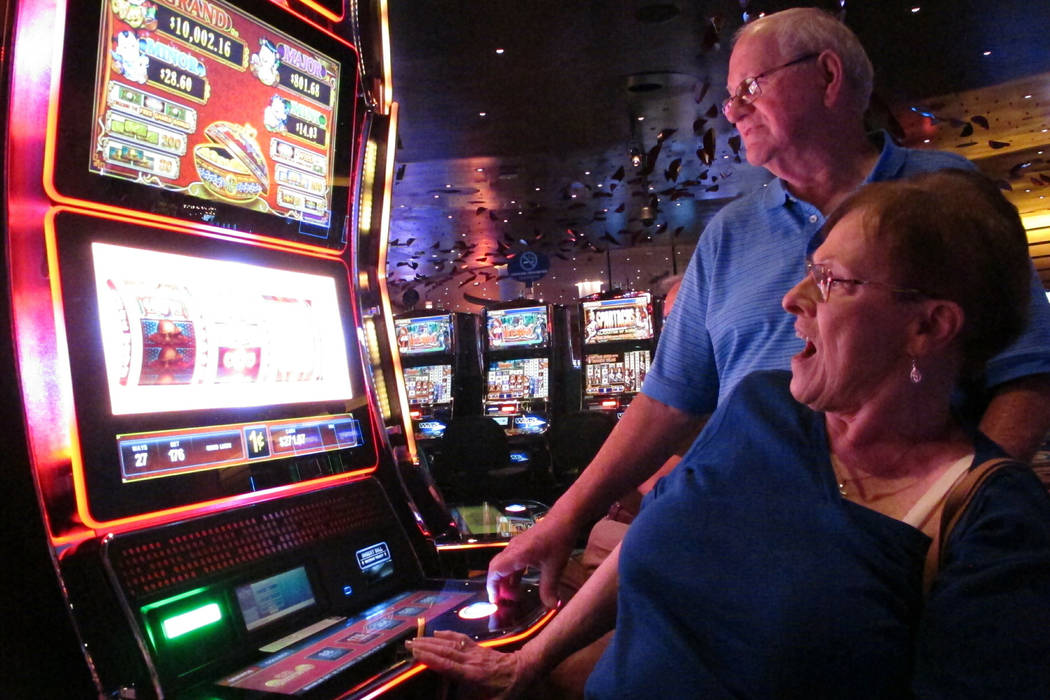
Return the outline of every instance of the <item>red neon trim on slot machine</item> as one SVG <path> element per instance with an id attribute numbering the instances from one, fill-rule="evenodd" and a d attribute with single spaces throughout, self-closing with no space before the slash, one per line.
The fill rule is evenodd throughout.
<path id="1" fill-rule="evenodd" d="M 412 678 L 422 672 L 428 669 L 427 665 L 417 664 L 404 671 L 366 695 L 360 697 L 358 700 L 371 700 L 382 695 L 390 690 Z M 348 697 L 360 688 L 366 687 L 376 679 L 374 678 L 361 684 L 342 697 Z"/>
<path id="2" fill-rule="evenodd" d="M 313 491 L 332 485 L 350 482 L 369 476 L 378 468 L 379 450 L 375 450 L 376 462 L 371 466 L 349 472 L 317 478 L 310 481 L 195 503 L 107 521 L 96 519 L 91 513 L 78 427 L 75 418 L 71 413 L 67 429 L 70 437 L 69 458 L 71 465 L 77 516 L 83 526 L 92 530 L 116 531 L 163 524 L 183 517 L 220 511 L 235 505 L 248 504 Z M 59 213 L 68 212 L 83 216 L 124 221 L 123 217 L 110 216 L 102 212 L 65 207 L 55 207 L 48 211 L 44 221 L 44 233 L 57 343 L 64 360 L 68 362 L 61 277 L 58 266 L 57 244 L 54 220 Z M 234 241 L 243 244 L 241 239 L 202 231 L 186 230 L 187 234 Z M 371 404 L 371 397 L 366 391 L 371 415 L 373 445 L 378 445 L 374 408 Z M 168 231 L 169 227 L 149 222 L 134 223 Z M 260 247 L 286 251 L 288 247 L 256 243 Z M 56 545 L 64 542 L 63 538 L 51 538 Z M 80 541 L 80 535 L 68 538 L 70 542 Z M 331 260 L 330 256 L 314 254 L 318 258 Z M 356 306 L 353 310 L 356 323 Z"/>
<path id="3" fill-rule="evenodd" d="M 448 551 L 456 551 L 489 548 L 505 548 L 509 543 L 508 539 L 503 541 L 479 543 L 459 544 L 440 544 L 436 545 L 436 549 L 441 552 Z"/>
<path id="4" fill-rule="evenodd" d="M 480 646 L 487 647 L 499 647 L 518 642 L 532 636 L 536 633 L 550 621 L 557 612 L 557 609 L 549 609 L 538 621 L 525 630 L 515 635 L 487 640 L 480 642 Z"/>
<path id="5" fill-rule="evenodd" d="M 55 126 L 51 116 L 55 111 L 53 107 L 49 110 L 48 135 L 45 144 L 44 169 L 44 187 L 49 197 L 71 211 L 106 218 L 151 226 L 155 228 L 174 229 L 187 233 L 208 236 L 223 240 L 249 243 L 272 249 L 291 250 L 322 257 L 340 257 L 343 251 L 330 249 L 246 232 L 232 232 L 228 229 L 184 221 L 180 219 L 160 216 L 137 210 L 119 208 L 97 202 L 64 196 L 53 187 L 53 179 L 55 163 L 53 134 Z"/>
<path id="6" fill-rule="evenodd" d="M 379 245 L 377 271 L 382 271 L 386 269 L 389 246 L 389 233 L 391 217 L 391 206 L 398 120 L 399 112 L 397 103 L 390 103 L 389 122 L 385 152 L 386 159 L 383 165 L 383 199 L 380 210 Z M 418 463 L 418 451 L 414 433 L 409 418 L 409 403 L 405 387 L 404 373 L 399 352 L 391 348 L 391 363 L 394 371 L 396 396 L 400 410 L 404 438 L 411 463 Z M 396 338 L 392 309 L 386 275 L 379 272 L 376 277 L 380 292 L 380 299 L 383 310 L 383 320 L 388 340 Z"/>
<path id="7" fill-rule="evenodd" d="M 350 47 L 354 48 L 352 44 L 348 43 L 346 40 L 298 12 L 292 8 L 287 0 L 270 0 L 271 4 L 275 5 L 286 11 L 290 14 L 333 37 Z M 311 0 L 299 0 L 297 1 L 326 18 L 334 22 L 340 22 L 344 20 L 346 16 L 345 12 L 337 15 L 327 8 Z"/>

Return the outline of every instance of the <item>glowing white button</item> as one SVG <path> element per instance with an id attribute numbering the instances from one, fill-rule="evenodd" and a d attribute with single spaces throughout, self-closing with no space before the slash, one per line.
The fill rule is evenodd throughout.
<path id="1" fill-rule="evenodd" d="M 470 620 L 479 619 L 490 616 L 498 607 L 493 603 L 479 601 L 466 606 L 459 610 L 458 614 L 461 619 Z"/>

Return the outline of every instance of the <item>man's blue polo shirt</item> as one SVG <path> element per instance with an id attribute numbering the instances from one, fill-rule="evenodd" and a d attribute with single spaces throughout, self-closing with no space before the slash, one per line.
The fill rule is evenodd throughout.
<path id="1" fill-rule="evenodd" d="M 814 237 L 826 219 L 816 207 L 789 194 L 780 179 L 774 179 L 759 190 L 727 204 L 709 223 L 699 240 L 683 280 L 676 303 L 660 337 L 657 353 L 642 388 L 644 394 L 674 408 L 700 415 L 710 413 L 743 377 L 756 370 L 790 369 L 790 358 L 803 347 L 794 330 L 794 318 L 780 307 L 782 297 L 804 276 L 804 259 L 819 243 Z M 988 388 L 1030 374 L 1050 372 L 1050 306 L 1033 268 L 1029 326 L 1024 335 L 987 365 L 986 378 Z M 902 148 L 884 133 L 875 136 L 881 140 L 881 154 L 866 182 L 884 181 L 947 168 L 974 168 L 968 160 L 953 153 Z"/>

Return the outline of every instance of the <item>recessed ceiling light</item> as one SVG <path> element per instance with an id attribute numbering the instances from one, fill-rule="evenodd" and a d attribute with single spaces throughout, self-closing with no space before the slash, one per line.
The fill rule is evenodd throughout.
<path id="1" fill-rule="evenodd" d="M 496 50 L 496 54 L 499 55 L 505 54 L 504 53 L 504 49 L 500 48 L 497 48 Z"/>

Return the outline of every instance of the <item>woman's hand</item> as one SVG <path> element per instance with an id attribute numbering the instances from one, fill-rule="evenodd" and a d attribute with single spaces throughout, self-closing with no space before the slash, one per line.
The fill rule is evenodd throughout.
<path id="1" fill-rule="evenodd" d="M 525 656 L 521 652 L 503 653 L 481 646 L 466 635 L 451 631 L 439 630 L 431 637 L 418 637 L 406 641 L 406 646 L 412 653 L 414 658 L 437 672 L 458 682 L 470 685 L 479 697 L 506 700 L 520 697 L 534 679 L 535 671 L 530 668 Z"/>

